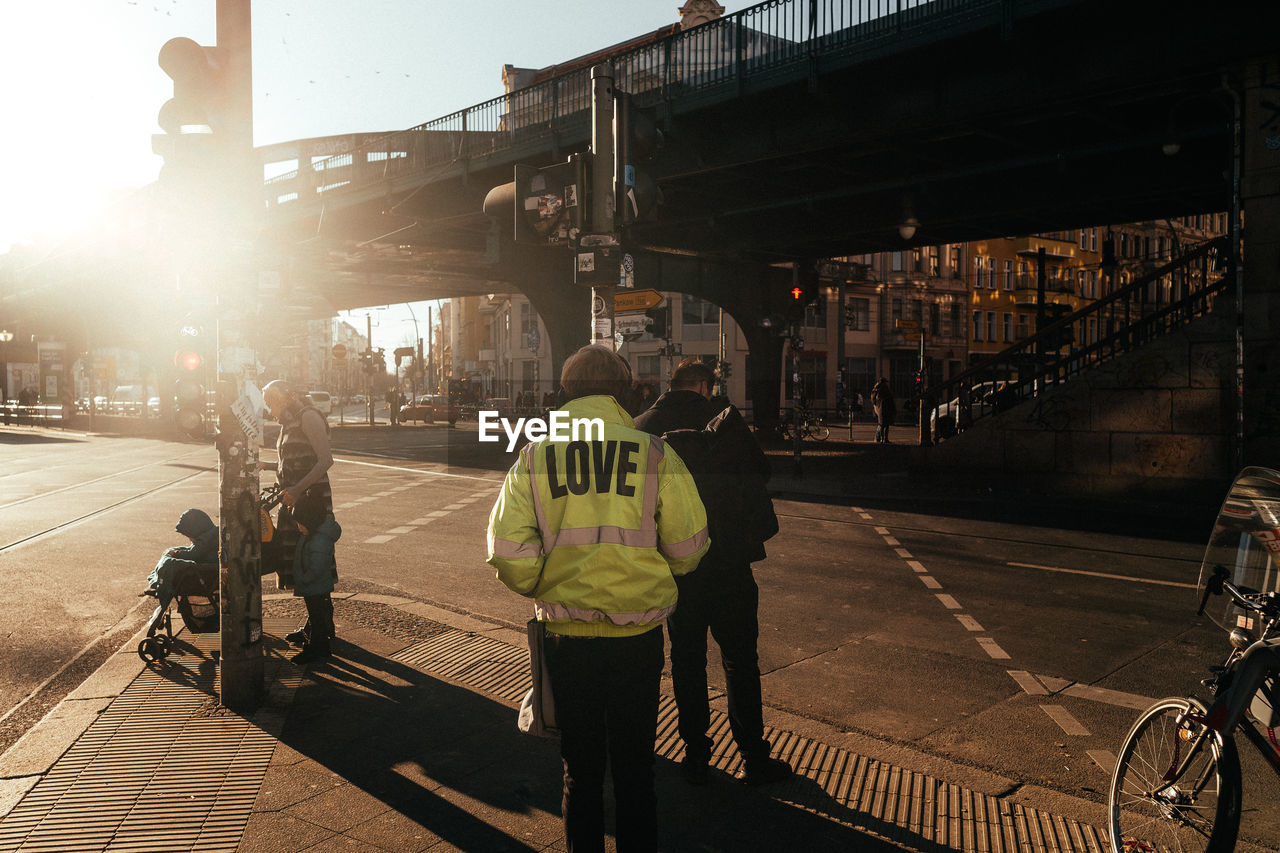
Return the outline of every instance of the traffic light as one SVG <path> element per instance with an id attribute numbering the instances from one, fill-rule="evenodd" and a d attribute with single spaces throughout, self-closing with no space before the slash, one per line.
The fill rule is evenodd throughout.
<path id="1" fill-rule="evenodd" d="M 228 73 L 225 52 L 216 47 L 201 46 L 189 38 L 179 37 L 167 41 L 159 52 L 159 65 L 173 80 L 173 97 L 161 107 L 157 119 L 165 134 L 153 136 L 153 150 L 167 161 L 161 171 L 161 181 L 166 184 L 201 177 L 212 179 L 210 171 L 220 160 L 219 155 L 227 137 L 225 132 L 229 110 Z"/>
<path id="2" fill-rule="evenodd" d="M 720 375 L 722 379 L 729 379 L 732 373 L 732 363 L 726 360 L 720 361 L 719 366 Z"/>
<path id="3" fill-rule="evenodd" d="M 915 395 L 919 395 L 924 392 L 926 385 L 926 374 L 924 370 L 917 370 L 913 375 L 913 391 Z"/>
<path id="4" fill-rule="evenodd" d="M 793 317 L 798 318 L 803 316 L 806 308 L 818 300 L 820 295 L 819 278 L 816 266 L 810 263 L 798 263 L 788 290 L 788 303 Z"/>
<path id="5" fill-rule="evenodd" d="M 174 384 L 174 395 L 176 402 L 175 422 L 186 435 L 194 438 L 203 438 L 205 434 L 206 396 L 204 381 L 208 368 L 209 344 L 204 327 L 188 317 L 179 328 L 179 344 L 173 359 L 177 374 Z"/>
<path id="6" fill-rule="evenodd" d="M 486 214 L 500 219 L 510 217 L 514 227 L 513 238 L 516 242 L 535 245 L 568 246 L 575 244 L 582 230 L 588 187 L 590 153 L 572 154 L 566 161 L 541 168 L 519 164 L 514 167 L 514 181 L 491 189 L 484 200 L 483 209 Z"/>
<path id="7" fill-rule="evenodd" d="M 655 110 L 636 107 L 630 94 L 615 90 L 614 101 L 615 210 L 620 211 L 619 224 L 624 227 L 638 221 L 646 221 L 662 201 L 660 189 L 644 164 L 662 146 L 663 136 L 657 124 Z"/>
<path id="8" fill-rule="evenodd" d="M 667 339 L 670 335 L 669 322 L 670 314 L 668 305 L 647 309 L 644 314 L 650 318 L 651 322 L 647 329 L 648 333 L 655 338 Z"/>

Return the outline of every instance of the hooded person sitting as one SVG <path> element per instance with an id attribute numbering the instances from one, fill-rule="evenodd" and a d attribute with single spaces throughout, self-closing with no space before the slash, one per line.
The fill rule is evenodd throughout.
<path id="1" fill-rule="evenodd" d="M 190 545 L 169 548 L 161 557 L 149 576 L 149 591 L 154 591 L 161 607 L 167 607 L 174 595 L 174 581 L 179 572 L 203 564 L 218 563 L 219 533 L 218 527 L 204 511 L 192 508 L 182 513 L 175 527 L 176 531 L 189 539 Z"/>

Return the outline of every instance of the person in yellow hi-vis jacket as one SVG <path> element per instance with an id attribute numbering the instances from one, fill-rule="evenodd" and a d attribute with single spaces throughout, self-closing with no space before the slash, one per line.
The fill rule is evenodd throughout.
<path id="1" fill-rule="evenodd" d="M 693 571 L 710 544 L 704 507 L 684 462 L 662 440 L 638 430 L 619 402 L 632 385 L 629 366 L 610 347 L 587 346 L 565 360 L 560 380 L 568 399 L 559 431 L 553 415 L 551 435 L 525 446 L 512 466 L 490 516 L 487 538 L 488 560 L 505 586 L 534 600 L 535 616 L 546 625 L 546 650 L 564 767 L 562 812 L 568 852 L 604 851 L 603 792 L 606 758 L 610 765 L 616 805 L 616 840 L 619 853 L 656 850 L 657 827 L 653 764 L 663 647 L 661 624 L 678 602 L 675 576 Z"/>

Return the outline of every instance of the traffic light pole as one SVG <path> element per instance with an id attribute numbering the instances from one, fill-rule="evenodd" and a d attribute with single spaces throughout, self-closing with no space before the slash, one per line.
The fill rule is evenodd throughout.
<path id="1" fill-rule="evenodd" d="M 927 447 L 931 445 L 931 432 L 929 423 L 928 400 L 929 396 L 928 392 L 929 378 L 926 372 L 925 339 L 926 333 L 925 329 L 921 327 L 919 346 L 919 371 L 921 378 L 919 393 L 919 442 L 921 447 Z"/>
<path id="2" fill-rule="evenodd" d="M 221 596 L 219 690 L 221 703 L 230 710 L 246 714 L 261 705 L 265 692 L 261 605 L 261 529 L 259 513 L 258 449 L 261 442 L 260 418 L 247 403 L 246 384 L 248 364 L 223 358 L 225 347 L 244 348 L 246 322 L 242 318 L 256 298 L 251 271 L 247 262 L 223 267 L 220 304 L 230 303 L 226 312 L 219 311 L 219 466 L 220 586 Z M 219 129 L 223 144 L 229 219 L 220 231 L 238 242 L 242 227 L 252 227 L 260 176 L 255 178 L 253 161 L 250 0 L 217 0 L 216 23 L 217 44 L 226 62 L 223 91 L 225 126 Z M 230 328 L 224 328 L 223 315 L 231 319 Z"/>
<path id="3" fill-rule="evenodd" d="M 582 239 L 577 260 L 579 274 L 586 271 L 583 264 L 590 263 L 592 272 L 600 273 L 594 267 L 602 255 L 594 250 L 597 245 L 617 246 L 615 222 L 616 205 L 614 139 L 614 111 L 613 70 L 611 65 L 603 64 L 591 68 L 592 91 L 591 194 L 589 207 L 590 219 Z M 611 284 L 593 283 L 591 305 L 591 344 L 605 344 L 614 349 L 614 301 L 617 289 L 617 268 L 612 271 Z"/>

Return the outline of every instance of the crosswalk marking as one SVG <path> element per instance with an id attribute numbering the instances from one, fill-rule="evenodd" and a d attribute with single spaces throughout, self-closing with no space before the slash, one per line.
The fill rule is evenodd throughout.
<path id="1" fill-rule="evenodd" d="M 898 556 L 903 559 L 908 560 L 914 556 L 909 551 L 900 547 L 895 549 Z"/>
<path id="2" fill-rule="evenodd" d="M 1010 655 L 999 646 L 994 639 L 987 637 L 978 637 L 976 640 L 986 653 L 993 659 L 1010 659 Z"/>
<path id="3" fill-rule="evenodd" d="M 1088 736 L 1091 732 L 1062 706 L 1054 705 L 1040 705 L 1041 709 L 1068 735 L 1079 736 Z"/>
<path id="4" fill-rule="evenodd" d="M 942 587 L 941 583 L 935 578 L 930 575 L 917 575 L 927 588 L 932 589 L 941 589 Z"/>
<path id="5" fill-rule="evenodd" d="M 1024 671 L 1007 671 L 1010 676 L 1014 679 L 1026 694 L 1031 695 L 1048 695 L 1048 691 L 1044 687 L 1031 673 Z"/>
<path id="6" fill-rule="evenodd" d="M 966 614 L 955 614 L 957 620 L 970 632 L 980 632 L 984 630 L 980 624 L 972 617 Z"/>
<path id="7" fill-rule="evenodd" d="M 391 535 L 377 535 L 364 540 L 365 544 L 382 544 L 392 540 L 395 537 Z"/>
<path id="8" fill-rule="evenodd" d="M 939 593 L 935 595 L 941 603 L 948 609 L 953 610 L 957 610 L 962 609 L 960 604 L 951 595 Z"/>
<path id="9" fill-rule="evenodd" d="M 1103 772 L 1109 776 L 1113 773 L 1116 763 L 1116 756 L 1108 750 L 1086 750 L 1086 753 Z"/>
<path id="10" fill-rule="evenodd" d="M 924 573 L 928 570 L 918 561 L 912 560 L 908 560 L 908 566 L 918 573 Z"/>

